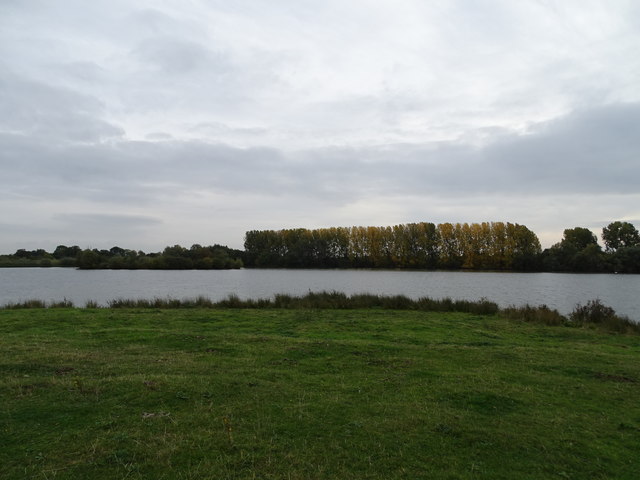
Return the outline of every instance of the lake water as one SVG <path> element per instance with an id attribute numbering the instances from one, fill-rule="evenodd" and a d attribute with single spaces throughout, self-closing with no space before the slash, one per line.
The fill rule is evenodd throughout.
<path id="1" fill-rule="evenodd" d="M 191 298 L 202 295 L 216 301 L 235 293 L 241 298 L 267 298 L 279 293 L 304 294 L 310 291 L 340 291 L 346 293 L 403 294 L 414 299 L 422 297 L 476 300 L 486 297 L 502 306 L 531 304 L 536 305 L 545 304 L 567 315 L 578 304 L 597 298 L 618 312 L 640 322 L 640 275 L 529 273 L 424 271 L 251 269 L 231 270 L 191 270 L 169 271 L 147 270 L 78 270 L 66 268 L 14 268 L 0 270 L 0 305 L 31 299 L 58 301 L 66 298 L 81 307 L 90 299 L 104 305 L 110 300 L 120 298 Z"/>

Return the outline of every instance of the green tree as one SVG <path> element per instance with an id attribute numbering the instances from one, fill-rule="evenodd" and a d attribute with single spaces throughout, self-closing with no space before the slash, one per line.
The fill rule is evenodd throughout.
<path id="1" fill-rule="evenodd" d="M 572 271 L 583 272 L 602 272 L 605 268 L 604 255 L 599 245 L 591 243 L 572 257 Z"/>
<path id="2" fill-rule="evenodd" d="M 109 251 L 110 256 L 124 256 L 126 250 L 118 246 L 113 246 Z"/>
<path id="3" fill-rule="evenodd" d="M 59 260 L 65 258 L 75 258 L 80 251 L 81 251 L 80 247 L 76 246 L 68 247 L 64 245 L 58 245 L 53 253 L 53 257 Z"/>
<path id="4" fill-rule="evenodd" d="M 565 230 L 562 241 L 554 245 L 549 249 L 545 251 L 542 260 L 545 269 L 553 271 L 596 272 L 604 271 L 606 268 L 605 260 L 600 247 L 597 242 L 597 238 L 589 229 L 580 227 Z"/>
<path id="5" fill-rule="evenodd" d="M 614 252 L 609 254 L 612 265 L 612 269 L 614 272 L 625 273 L 640 273 L 640 245 L 627 247 L 621 247 Z"/>
<path id="6" fill-rule="evenodd" d="M 77 264 L 78 268 L 83 269 L 95 269 L 100 268 L 102 258 L 98 250 L 94 249 L 93 250 L 85 249 L 78 253 L 77 258 Z"/>
<path id="7" fill-rule="evenodd" d="M 631 247 L 640 245 L 640 234 L 633 224 L 626 222 L 616 221 L 611 223 L 602 230 L 602 238 L 605 244 L 606 250 L 609 252 L 614 252 L 620 248 Z"/>
<path id="8" fill-rule="evenodd" d="M 581 251 L 589 245 L 592 244 L 597 244 L 597 238 L 589 229 L 581 227 L 576 227 L 571 229 L 565 229 L 563 235 L 563 239 L 561 243 L 565 245 L 574 247 L 577 251 Z"/>
<path id="9" fill-rule="evenodd" d="M 507 224 L 507 228 L 513 237 L 512 243 L 513 253 L 513 257 L 512 268 L 516 270 L 525 271 L 531 271 L 539 268 L 539 258 L 541 251 L 541 246 L 538 238 L 536 234 L 525 226 L 517 224 Z"/>

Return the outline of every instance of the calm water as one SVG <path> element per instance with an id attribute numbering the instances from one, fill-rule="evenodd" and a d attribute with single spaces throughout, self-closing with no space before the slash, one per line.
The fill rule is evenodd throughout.
<path id="1" fill-rule="evenodd" d="M 640 275 L 519 273 L 419 271 L 319 270 L 251 270 L 198 271 L 102 270 L 86 271 L 58 268 L 17 268 L 13 269 L 0 269 L 0 305 L 34 298 L 47 301 L 67 299 L 82 307 L 87 300 L 94 300 L 101 304 L 115 298 L 189 298 L 202 295 L 217 301 L 233 293 L 242 298 L 259 298 L 270 297 L 277 293 L 305 294 L 310 291 L 341 291 L 347 293 L 403 294 L 413 298 L 424 296 L 435 298 L 450 297 L 456 299 L 476 300 L 485 297 L 496 302 L 501 306 L 530 304 L 535 305 L 545 304 L 566 314 L 572 311 L 576 304 L 598 298 L 621 314 L 640 321 Z"/>

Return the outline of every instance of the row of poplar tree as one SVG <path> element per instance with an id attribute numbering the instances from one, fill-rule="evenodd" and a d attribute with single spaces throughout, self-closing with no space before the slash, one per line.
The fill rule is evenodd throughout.
<path id="1" fill-rule="evenodd" d="M 499 222 L 440 224 L 422 222 L 383 227 L 340 227 L 315 229 L 254 230 L 245 234 L 245 265 L 257 267 L 310 268 L 392 268 L 446 269 L 535 270 L 542 249 L 536 234 L 523 225 Z"/>

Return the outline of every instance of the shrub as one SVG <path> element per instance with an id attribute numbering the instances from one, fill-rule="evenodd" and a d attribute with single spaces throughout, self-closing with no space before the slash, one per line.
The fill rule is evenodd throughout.
<path id="1" fill-rule="evenodd" d="M 570 320 L 578 325 L 595 325 L 609 331 L 621 333 L 640 333 L 640 324 L 632 322 L 629 318 L 617 315 L 614 309 L 604 304 L 598 299 L 588 301 L 585 305 L 578 304 L 570 315 Z"/>
<path id="2" fill-rule="evenodd" d="M 570 315 L 570 319 L 574 322 L 581 324 L 590 323 L 603 323 L 616 315 L 614 309 L 605 305 L 599 300 L 599 299 L 587 301 L 586 305 L 578 304 Z"/>

